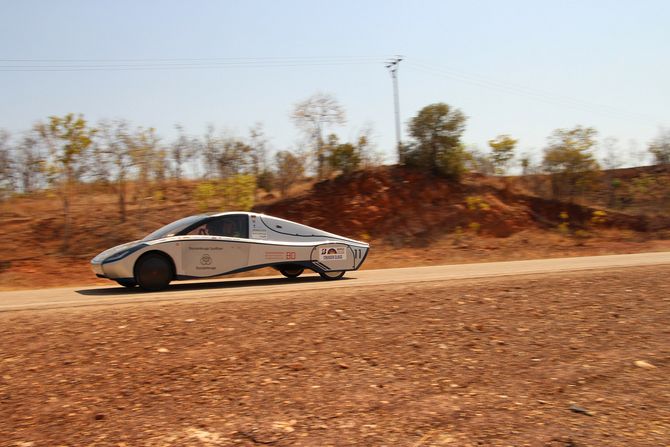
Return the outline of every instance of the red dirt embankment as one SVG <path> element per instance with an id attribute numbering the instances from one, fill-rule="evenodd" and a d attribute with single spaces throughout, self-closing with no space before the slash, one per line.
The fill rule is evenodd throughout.
<path id="1" fill-rule="evenodd" d="M 435 264 L 647 251 L 669 249 L 670 243 L 653 239 L 670 239 L 670 218 L 635 216 L 609 210 L 595 222 L 595 208 L 516 193 L 511 180 L 494 179 L 479 175 L 468 175 L 461 184 L 400 167 L 380 167 L 317 183 L 292 197 L 258 205 L 254 210 L 290 219 L 353 238 L 369 241 L 375 246 L 364 268 L 396 267 L 423 264 Z M 0 204 L 0 288 L 36 288 L 101 282 L 92 275 L 88 262 L 98 252 L 115 245 L 141 238 L 160 226 L 185 216 L 202 212 L 194 198 L 194 181 L 167 185 L 162 200 L 145 198 L 130 200 L 125 223 L 119 218 L 116 192 L 110 187 L 89 185 L 72 200 L 70 251 L 65 255 L 62 250 L 63 218 L 58 197 L 48 191 L 24 197 L 17 197 Z"/>
<path id="2" fill-rule="evenodd" d="M 670 228 L 670 219 L 654 219 L 609 211 L 598 217 L 596 208 L 515 193 L 508 187 L 495 188 L 484 176 L 469 175 L 462 184 L 400 167 L 383 167 L 374 170 L 360 171 L 348 177 L 343 176 L 318 183 L 305 194 L 257 207 L 260 211 L 298 221 L 334 232 L 360 238 L 406 243 L 438 235 L 469 230 L 483 236 L 506 237 L 524 230 L 556 228 L 561 223 L 566 231 L 574 229 L 614 228 L 638 231 L 658 230 Z"/>

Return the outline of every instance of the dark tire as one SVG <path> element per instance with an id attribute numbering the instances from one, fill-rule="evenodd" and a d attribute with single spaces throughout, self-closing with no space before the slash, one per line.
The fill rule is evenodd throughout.
<path id="1" fill-rule="evenodd" d="M 297 266 L 286 266 L 288 267 L 283 267 L 279 269 L 280 273 L 284 276 L 291 279 L 297 278 L 299 276 L 304 272 L 304 268 Z"/>
<path id="2" fill-rule="evenodd" d="M 137 286 L 137 282 L 133 279 L 120 279 L 115 281 L 122 286 L 128 288 L 135 288 L 133 287 Z"/>
<path id="3" fill-rule="evenodd" d="M 138 285 L 143 289 L 149 291 L 156 291 L 165 290 L 173 278 L 173 271 L 171 263 L 165 256 L 155 253 L 151 253 L 140 258 L 135 268 L 135 279 Z"/>
<path id="4" fill-rule="evenodd" d="M 319 272 L 319 274 L 323 279 L 328 280 L 336 280 L 340 279 L 344 276 L 345 272 L 346 271 L 330 271 L 326 272 Z"/>

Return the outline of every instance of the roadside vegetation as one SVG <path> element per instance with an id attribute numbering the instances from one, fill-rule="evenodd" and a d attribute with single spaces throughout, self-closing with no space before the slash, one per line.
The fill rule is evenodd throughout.
<path id="1" fill-rule="evenodd" d="M 663 229 L 665 224 L 655 217 L 670 217 L 670 130 L 663 128 L 646 149 L 647 157 L 653 161 L 654 167 L 622 168 L 621 145 L 611 138 L 600 139 L 596 129 L 581 125 L 553 130 L 538 161 L 524 151 L 522 136 L 504 135 L 492 136 L 485 152 L 462 141 L 469 117 L 461 110 L 442 102 L 425 105 L 407 123 L 408 138 L 398 149 L 400 165 L 379 176 L 383 158 L 375 146 L 373 128 L 365 127 L 350 141 L 343 140 L 336 132 L 347 121 L 345 108 L 331 95 L 318 93 L 295 104 L 290 116 L 300 138 L 294 147 L 272 148 L 262 123 L 251 126 L 246 135 L 235 135 L 210 125 L 202 135 L 193 135 L 177 124 L 172 139 L 163 138 L 157 129 L 142 127 L 123 120 L 109 120 L 93 123 L 81 115 L 51 116 L 22 133 L 12 135 L 0 129 L 0 219 L 16 223 L 27 216 L 21 209 L 35 210 L 40 199 L 49 202 L 49 216 L 34 216 L 50 229 L 40 237 L 58 241 L 57 256 L 82 254 L 82 235 L 74 237 L 76 225 L 86 225 L 81 216 L 105 218 L 105 228 L 90 232 L 104 246 L 125 237 L 136 237 L 169 219 L 193 212 L 263 209 L 278 201 L 288 200 L 277 212 L 291 208 L 298 209 L 311 198 L 290 204 L 290 198 L 316 188 L 332 191 L 319 202 L 320 209 L 306 209 L 295 219 L 321 222 L 331 212 L 339 213 L 339 222 L 357 232 L 351 236 L 385 237 L 345 210 L 348 205 L 367 204 L 361 213 L 398 217 L 403 205 L 419 216 L 426 213 L 414 207 L 416 201 L 445 215 L 461 208 L 460 216 L 470 216 L 444 228 L 451 233 L 489 234 L 494 213 L 484 207 L 503 209 L 506 202 L 523 199 L 548 208 L 552 212 L 529 211 L 558 231 L 579 238 L 590 219 L 596 218 L 602 228 L 618 214 L 628 213 L 646 221 L 635 229 Z M 329 209 L 338 191 L 322 183 L 338 179 L 336 187 L 348 192 L 337 209 Z M 495 189 L 497 206 L 490 207 L 484 186 Z M 448 202 L 437 197 L 418 200 L 441 190 L 444 181 L 443 194 L 452 194 Z M 426 190 L 413 190 L 420 182 L 413 175 L 425 176 Z M 407 182 L 396 190 L 390 177 Z M 364 182 L 385 184 L 378 192 Z M 409 232 L 400 239 L 405 241 L 422 231 Z M 395 197 L 384 198 L 387 190 L 394 191 Z M 455 200 L 460 200 L 460 208 L 453 208 Z M 358 189 L 346 187 L 350 180 Z"/>

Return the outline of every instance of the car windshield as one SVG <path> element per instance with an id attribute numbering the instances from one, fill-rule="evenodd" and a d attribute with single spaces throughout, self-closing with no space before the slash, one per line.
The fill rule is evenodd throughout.
<path id="1" fill-rule="evenodd" d="M 176 221 L 164 226 L 157 230 L 151 233 L 141 240 L 145 241 L 150 241 L 162 238 L 173 236 L 177 234 L 186 228 L 208 216 L 200 215 L 190 216 Z"/>

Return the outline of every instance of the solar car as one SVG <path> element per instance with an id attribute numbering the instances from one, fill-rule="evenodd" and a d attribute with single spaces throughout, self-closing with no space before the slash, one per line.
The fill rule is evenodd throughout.
<path id="1" fill-rule="evenodd" d="M 98 277 L 107 278 L 129 288 L 137 286 L 147 291 L 165 290 L 172 281 L 214 277 L 266 267 L 272 267 L 288 278 L 298 278 L 306 269 L 316 272 L 325 280 L 334 280 L 342 278 L 346 272 L 359 269 L 369 252 L 369 244 L 287 220 L 262 214 L 247 212 L 227 212 L 189 216 L 166 225 L 141 239 L 111 248 L 97 255 L 91 262 L 93 270 Z"/>

